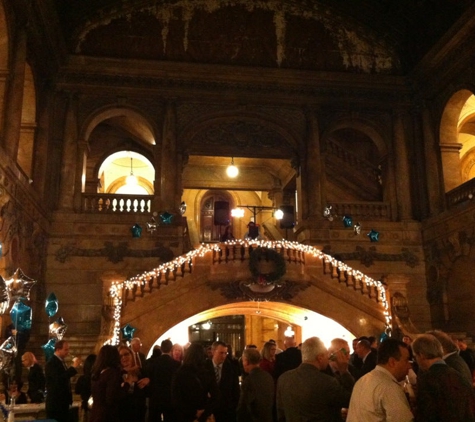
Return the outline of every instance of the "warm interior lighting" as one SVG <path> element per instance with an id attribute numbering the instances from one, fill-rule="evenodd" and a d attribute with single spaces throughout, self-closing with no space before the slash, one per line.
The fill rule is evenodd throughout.
<path id="1" fill-rule="evenodd" d="M 137 177 L 133 174 L 133 159 L 132 157 L 130 158 L 131 162 L 130 175 L 126 177 L 126 185 L 131 186 L 136 186 L 138 183 Z"/>
<path id="2" fill-rule="evenodd" d="M 207 322 L 202 324 L 201 326 L 204 330 L 208 330 L 210 329 L 212 324 L 211 321 L 207 321 Z"/>
<path id="3" fill-rule="evenodd" d="M 288 326 L 284 333 L 284 336 L 287 337 L 292 337 L 296 334 L 295 333 L 291 326 Z"/>
<path id="4" fill-rule="evenodd" d="M 277 220 L 281 220 L 283 218 L 284 214 L 284 212 L 280 209 L 276 209 L 278 210 L 275 210 L 274 214 L 274 218 Z"/>
<path id="5" fill-rule="evenodd" d="M 232 156 L 230 165 L 227 167 L 226 172 L 229 178 L 235 178 L 239 173 L 239 172 L 238 168 L 234 165 L 234 160 Z"/>
<path id="6" fill-rule="evenodd" d="M 240 218 L 244 217 L 244 209 L 242 208 L 236 208 L 231 210 L 231 216 L 236 218 Z"/>

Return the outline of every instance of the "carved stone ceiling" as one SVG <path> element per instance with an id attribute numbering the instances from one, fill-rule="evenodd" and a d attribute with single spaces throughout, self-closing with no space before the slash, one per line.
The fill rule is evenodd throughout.
<path id="1" fill-rule="evenodd" d="M 317 1 L 305 0 L 54 0 L 70 53 L 101 57 L 126 58 L 250 66 L 290 68 L 313 70 L 401 74 L 409 70 L 456 21 L 473 0 L 321 0 Z"/>

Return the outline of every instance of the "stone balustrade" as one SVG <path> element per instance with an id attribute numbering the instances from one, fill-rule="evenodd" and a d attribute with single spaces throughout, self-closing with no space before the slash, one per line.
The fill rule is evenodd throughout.
<path id="1" fill-rule="evenodd" d="M 141 195 L 119 194 L 106 194 L 82 193 L 82 211 L 88 213 L 107 213 L 116 214 L 127 213 L 146 214 L 151 213 L 151 204 L 153 197 L 152 195 Z"/>
<path id="2" fill-rule="evenodd" d="M 380 221 L 389 221 L 391 216 L 390 204 L 387 202 L 366 202 L 363 201 L 359 202 L 333 202 L 328 205 L 332 205 L 332 214 L 342 218 L 346 215 L 351 216 L 355 224 L 357 220 Z"/>
<path id="3" fill-rule="evenodd" d="M 446 194 L 446 198 L 447 208 L 449 209 L 454 207 L 461 203 L 474 200 L 475 196 L 475 179 L 471 179 Z"/>

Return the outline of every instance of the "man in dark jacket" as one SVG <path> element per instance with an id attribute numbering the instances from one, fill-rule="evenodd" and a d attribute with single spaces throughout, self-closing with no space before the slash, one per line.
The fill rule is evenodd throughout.
<path id="1" fill-rule="evenodd" d="M 236 422 L 236 411 L 240 395 L 239 380 L 239 376 L 234 366 L 226 359 L 227 355 L 227 345 L 221 341 L 215 341 L 212 346 L 212 359 L 207 360 L 206 365 L 209 371 L 215 376 L 220 393 L 215 405 L 214 414 L 216 422 Z"/>
<path id="2" fill-rule="evenodd" d="M 173 359 L 171 355 L 173 344 L 169 339 L 161 341 L 161 350 L 162 354 L 158 357 L 151 360 L 148 369 L 147 367 L 150 380 L 149 413 L 148 422 L 154 422 L 160 421 L 163 414 L 163 422 L 173 422 L 176 420 L 171 401 L 171 387 L 173 376 L 180 366 L 180 362 Z"/>
<path id="3" fill-rule="evenodd" d="M 46 384 L 47 395 L 46 398 L 46 414 L 49 419 L 54 419 L 58 422 L 70 422 L 69 408 L 72 403 L 72 395 L 70 382 L 70 378 L 77 374 L 76 368 L 81 364 L 80 358 L 74 358 L 72 366 L 68 368 L 64 360 L 69 354 L 69 345 L 66 341 L 62 340 L 55 343 L 55 350 L 54 354 L 45 366 Z"/>
<path id="4" fill-rule="evenodd" d="M 275 372 L 275 377 L 277 380 L 280 375 L 289 370 L 297 368 L 302 362 L 302 358 L 301 351 L 296 347 L 296 343 L 294 337 L 286 337 L 284 342 L 285 351 L 276 355 Z"/>

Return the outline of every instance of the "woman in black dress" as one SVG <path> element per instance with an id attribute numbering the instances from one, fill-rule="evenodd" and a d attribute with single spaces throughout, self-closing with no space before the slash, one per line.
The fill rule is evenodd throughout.
<path id="1" fill-rule="evenodd" d="M 91 377 L 92 382 L 91 387 L 93 400 L 93 404 L 89 420 L 91 422 L 117 422 L 121 420 L 119 407 L 125 396 L 126 392 L 129 388 L 129 384 L 124 382 L 122 378 L 119 353 L 116 347 L 110 345 L 106 345 L 101 348 L 93 367 Z"/>
<path id="2" fill-rule="evenodd" d="M 218 388 L 215 377 L 212 373 L 205 368 L 206 355 L 203 347 L 199 344 L 193 343 L 186 349 L 183 364 L 176 372 L 172 384 L 172 403 L 177 415 L 177 422 L 189 422 L 197 420 L 201 422 L 205 421 L 213 412 L 213 405 L 218 393 Z"/>

